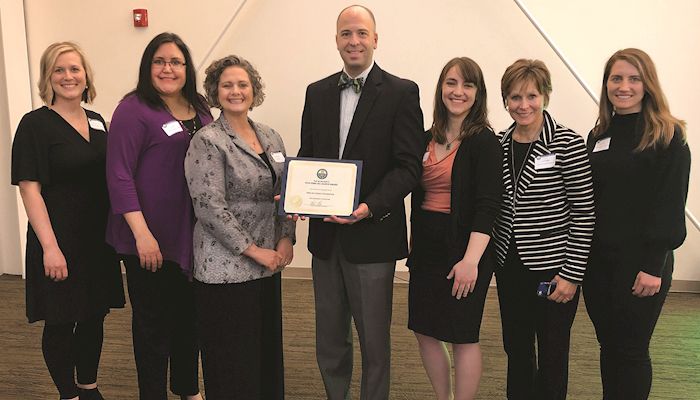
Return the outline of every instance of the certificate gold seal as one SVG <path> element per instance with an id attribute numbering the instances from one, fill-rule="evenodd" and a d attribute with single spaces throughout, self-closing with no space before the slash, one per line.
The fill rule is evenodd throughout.
<path id="1" fill-rule="evenodd" d="M 289 203 L 291 206 L 296 208 L 301 207 L 302 203 L 302 197 L 299 195 L 294 195 L 289 198 Z"/>

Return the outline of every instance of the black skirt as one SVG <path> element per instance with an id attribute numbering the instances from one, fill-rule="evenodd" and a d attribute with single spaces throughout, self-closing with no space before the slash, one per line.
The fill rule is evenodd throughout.
<path id="1" fill-rule="evenodd" d="M 408 263 L 410 270 L 409 295 L 409 318 L 408 327 L 415 332 L 451 343 L 478 343 L 479 334 L 486 296 L 493 272 L 493 260 L 491 254 L 491 247 L 487 248 L 479 264 L 477 282 L 474 291 L 465 298 L 457 299 L 451 294 L 454 279 L 446 279 L 453 266 L 448 257 L 449 241 L 450 214 L 421 210 L 417 213 L 414 209 L 412 247 Z"/>
<path id="2" fill-rule="evenodd" d="M 284 400 L 284 381 L 282 332 L 281 273 L 268 277 L 241 283 L 209 284 L 195 281 L 195 301 L 197 308 L 198 331 L 200 336 L 205 390 L 206 398 L 217 399 L 239 398 L 243 399 Z"/>

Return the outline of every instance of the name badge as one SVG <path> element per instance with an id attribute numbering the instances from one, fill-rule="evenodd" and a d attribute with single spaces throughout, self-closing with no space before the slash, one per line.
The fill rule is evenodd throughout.
<path id="1" fill-rule="evenodd" d="M 281 163 L 285 161 L 285 159 L 284 155 L 280 152 L 273 152 L 275 153 L 271 153 L 271 156 L 274 161 L 278 163 Z"/>
<path id="2" fill-rule="evenodd" d="M 105 132 L 106 132 L 105 126 L 104 125 L 100 120 L 92 119 L 88 119 L 89 125 L 92 129 L 99 130 Z"/>
<path id="3" fill-rule="evenodd" d="M 594 153 L 597 152 L 608 150 L 610 145 L 611 137 L 606 137 L 608 138 L 601 139 L 597 141 L 592 152 Z"/>
<path id="4" fill-rule="evenodd" d="M 549 168 L 554 167 L 556 162 L 556 154 L 546 154 L 548 155 L 537 156 L 535 160 L 535 169 L 537 170 Z"/>
<path id="5" fill-rule="evenodd" d="M 175 134 L 183 131 L 183 129 L 179 121 L 174 120 L 163 124 L 162 128 L 165 133 L 169 136 L 171 136 Z"/>
<path id="6" fill-rule="evenodd" d="M 422 157 L 422 162 L 425 163 L 428 159 L 430 155 L 430 153 L 429 152 L 425 152 L 423 158 Z"/>

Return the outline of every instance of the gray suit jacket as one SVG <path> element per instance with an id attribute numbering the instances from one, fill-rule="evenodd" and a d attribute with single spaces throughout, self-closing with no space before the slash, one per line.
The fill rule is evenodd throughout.
<path id="1" fill-rule="evenodd" d="M 262 248 L 274 249 L 280 238 L 287 237 L 295 241 L 295 223 L 277 216 L 274 195 L 279 193 L 281 176 L 284 163 L 276 161 L 272 154 L 279 153 L 287 157 L 280 135 L 268 126 L 250 121 L 262 146 L 278 178 L 273 182 L 269 169 L 263 160 L 239 137 L 232 130 L 223 115 L 196 133 L 191 142 L 185 161 L 185 173 L 197 220 L 194 230 L 194 278 L 201 282 L 213 284 L 245 282 L 269 276 L 273 273 L 241 253 L 253 243 Z"/>

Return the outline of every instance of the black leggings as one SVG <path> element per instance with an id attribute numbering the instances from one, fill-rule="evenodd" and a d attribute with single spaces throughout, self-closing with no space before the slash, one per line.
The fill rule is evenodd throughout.
<path id="1" fill-rule="evenodd" d="M 60 394 L 61 398 L 68 399 L 78 396 L 78 390 L 74 376 L 77 371 L 77 382 L 85 385 L 95 383 L 97 378 L 97 373 L 103 341 L 103 327 L 104 315 L 99 315 L 87 320 L 75 323 L 49 324 L 44 325 L 42 341 L 42 349 L 45 361 L 51 376 Z"/>
<path id="2" fill-rule="evenodd" d="M 639 258 L 642 251 L 603 249 L 593 245 L 584 282 L 584 294 L 587 310 L 596 330 L 596 334 L 600 347 L 600 365 L 604 399 L 644 400 L 648 398 L 652 381 L 652 368 L 649 350 L 650 341 L 671 283 L 673 268 L 673 253 L 668 251 L 662 275 L 662 284 L 659 293 L 653 296 L 641 298 L 632 295 L 632 288 L 642 262 Z"/>
<path id="3" fill-rule="evenodd" d="M 551 281 L 559 270 L 532 271 L 524 266 L 515 248 L 515 244 L 511 243 L 504 265 L 496 270 L 497 285 L 502 324 L 504 348 L 508 356 L 507 375 L 507 398 L 511 400 L 530 400 L 535 399 L 566 400 L 568 384 L 568 368 L 571 327 L 574 321 L 580 294 L 579 289 L 569 303 L 558 303 L 535 295 L 540 282 Z"/>

